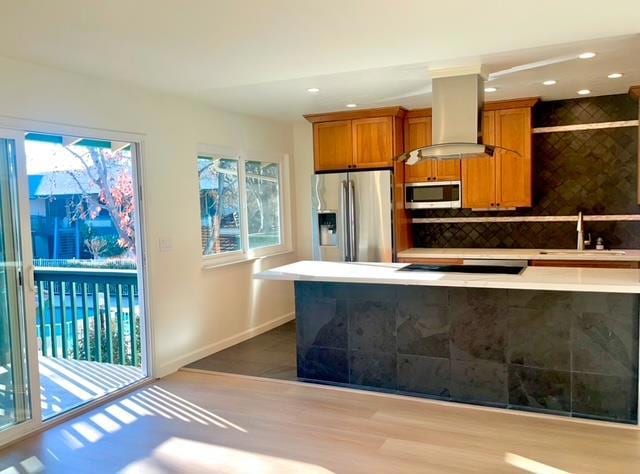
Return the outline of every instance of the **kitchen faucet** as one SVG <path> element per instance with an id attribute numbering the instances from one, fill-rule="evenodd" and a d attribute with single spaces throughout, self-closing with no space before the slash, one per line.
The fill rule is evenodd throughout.
<path id="1" fill-rule="evenodd" d="M 581 251 L 585 249 L 585 245 L 591 245 L 591 233 L 588 234 L 588 239 L 584 241 L 584 233 L 583 216 L 580 210 L 578 214 L 577 227 L 577 250 Z"/>

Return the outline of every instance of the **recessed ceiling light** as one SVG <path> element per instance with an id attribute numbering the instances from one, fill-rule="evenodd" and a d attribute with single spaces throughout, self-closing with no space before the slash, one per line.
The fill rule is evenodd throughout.
<path id="1" fill-rule="evenodd" d="M 543 81 L 543 85 L 547 86 L 554 85 L 557 83 L 557 82 L 558 81 L 550 79 L 552 80 L 547 80 Z"/>
<path id="2" fill-rule="evenodd" d="M 317 93 L 321 90 L 318 88 L 309 88 L 308 87 L 307 92 L 312 93 Z"/>
<path id="3" fill-rule="evenodd" d="M 592 92 L 588 89 L 582 89 L 577 91 L 577 94 L 582 95 L 587 95 L 591 93 Z"/>
<path id="4" fill-rule="evenodd" d="M 578 58 L 583 59 L 590 59 L 596 56 L 596 53 L 592 52 L 586 52 L 579 54 Z"/>
<path id="5" fill-rule="evenodd" d="M 488 93 L 496 92 L 497 90 L 497 88 L 493 87 L 487 87 L 483 90 Z"/>
<path id="6" fill-rule="evenodd" d="M 357 107 L 357 104 L 353 103 L 348 103 L 350 104 L 346 104 L 346 107 L 350 108 L 354 108 Z"/>
<path id="7" fill-rule="evenodd" d="M 607 76 L 607 77 L 611 79 L 617 79 L 623 77 L 623 74 L 621 73 L 612 73 Z"/>

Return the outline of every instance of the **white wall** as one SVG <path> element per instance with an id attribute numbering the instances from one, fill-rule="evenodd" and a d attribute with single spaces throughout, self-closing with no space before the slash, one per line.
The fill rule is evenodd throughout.
<path id="1" fill-rule="evenodd" d="M 299 121 L 293 124 L 293 153 L 295 157 L 294 179 L 295 185 L 294 201 L 296 205 L 295 216 L 295 227 L 297 255 L 299 259 L 311 259 L 312 255 L 311 234 L 312 229 L 311 214 L 311 177 L 314 173 L 313 152 L 313 130 L 311 122 Z"/>
<path id="2" fill-rule="evenodd" d="M 195 158 L 199 142 L 243 149 L 292 153 L 291 125 L 217 110 L 203 104 L 130 86 L 6 59 L 0 58 L 0 117 L 10 117 L 134 133 L 145 135 L 142 162 L 143 171 L 150 303 L 149 311 L 153 332 L 155 376 L 163 376 L 190 362 L 221 348 L 243 333 L 290 317 L 294 309 L 292 286 L 285 282 L 260 282 L 252 280 L 252 273 L 267 267 L 284 264 L 294 259 L 294 253 L 208 270 L 201 269 L 198 185 Z M 171 252 L 159 252 L 158 242 L 160 238 L 172 240 Z"/>

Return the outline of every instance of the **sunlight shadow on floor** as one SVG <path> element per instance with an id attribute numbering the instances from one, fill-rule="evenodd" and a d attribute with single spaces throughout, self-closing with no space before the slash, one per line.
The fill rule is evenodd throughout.
<path id="1" fill-rule="evenodd" d="M 321 466 L 294 460 L 242 450 L 180 438 L 172 437 L 154 449 L 151 456 L 131 464 L 124 468 L 121 472 L 127 474 L 150 472 L 205 472 L 244 473 L 272 473 L 285 474 L 289 473 L 322 474 L 329 474 L 333 472 Z"/>
<path id="2" fill-rule="evenodd" d="M 43 416 L 45 420 L 109 393 L 138 381 L 144 377 L 144 373 L 141 368 L 86 361 L 45 357 L 41 356 L 39 360 L 41 387 L 41 404 Z"/>

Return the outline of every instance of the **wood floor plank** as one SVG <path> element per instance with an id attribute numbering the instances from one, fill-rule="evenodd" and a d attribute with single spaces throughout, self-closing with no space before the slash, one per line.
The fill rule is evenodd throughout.
<path id="1" fill-rule="evenodd" d="M 370 393 L 228 375 L 206 374 L 182 371 L 0 451 L 0 472 L 7 468 L 27 473 L 24 463 L 44 466 L 46 472 L 99 473 L 103 472 L 148 473 L 180 472 L 367 473 L 521 473 L 525 472 L 640 473 L 640 432 L 637 428 L 576 421 Z"/>

